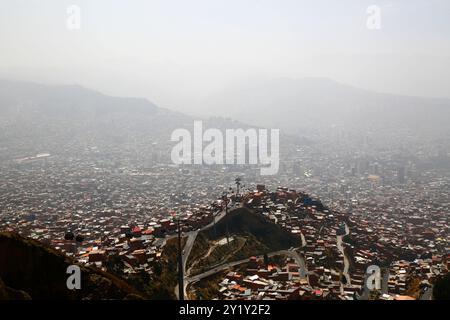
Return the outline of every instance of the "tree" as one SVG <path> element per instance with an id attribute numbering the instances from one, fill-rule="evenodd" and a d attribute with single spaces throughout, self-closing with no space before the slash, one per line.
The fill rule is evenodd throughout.
<path id="1" fill-rule="evenodd" d="M 64 236 L 65 240 L 69 240 L 70 241 L 74 240 L 75 236 L 73 233 L 73 232 L 70 231 L 64 234 L 66 235 Z"/>
<path id="2" fill-rule="evenodd" d="M 381 295 L 380 291 L 376 290 L 371 290 L 369 294 L 369 300 L 379 300 L 379 299 Z"/>
<path id="3" fill-rule="evenodd" d="M 264 261 L 264 264 L 267 266 L 268 265 L 270 261 L 269 262 L 269 258 L 267 254 L 268 253 L 264 253 L 263 257 Z"/>
<path id="4" fill-rule="evenodd" d="M 123 271 L 124 265 L 122 259 L 117 255 L 110 255 L 105 262 L 105 266 L 108 271 L 116 275 L 121 276 L 123 275 Z"/>
<path id="5" fill-rule="evenodd" d="M 161 263 L 155 261 L 154 260 L 151 264 L 154 275 L 154 276 L 159 277 L 161 276 L 163 269 L 162 271 L 162 267 Z"/>
<path id="6" fill-rule="evenodd" d="M 433 289 L 433 299 L 438 300 L 450 300 L 450 273 L 448 273 L 444 276 L 439 278 L 435 283 Z"/>

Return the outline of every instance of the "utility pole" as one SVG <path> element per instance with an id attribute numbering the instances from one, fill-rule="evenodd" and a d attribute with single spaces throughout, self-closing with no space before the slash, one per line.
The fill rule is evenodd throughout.
<path id="1" fill-rule="evenodd" d="M 226 231 L 227 245 L 229 245 L 229 238 L 228 221 L 228 193 L 226 190 L 223 195 L 223 199 L 225 203 L 225 213 L 226 227 Z"/>
<path id="2" fill-rule="evenodd" d="M 179 293 L 179 300 L 183 301 L 184 299 L 184 284 L 183 263 L 182 258 L 181 237 L 180 218 L 179 215 L 177 219 L 178 233 L 178 277 L 179 277 L 178 281 L 179 289 L 178 287 Z"/>
<path id="3" fill-rule="evenodd" d="M 239 177 L 238 176 L 235 180 L 236 186 L 236 197 L 238 197 L 240 193 L 240 189 L 241 181 L 242 179 Z"/>
<path id="4" fill-rule="evenodd" d="M 217 237 L 216 222 L 216 213 L 214 209 L 213 211 L 213 225 L 214 233 L 214 237 Z"/>

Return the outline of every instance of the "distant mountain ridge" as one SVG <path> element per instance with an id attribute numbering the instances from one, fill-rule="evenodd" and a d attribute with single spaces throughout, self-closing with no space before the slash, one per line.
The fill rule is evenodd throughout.
<path id="1" fill-rule="evenodd" d="M 446 124 L 450 116 L 450 99 L 439 99 L 415 97 L 373 92 L 342 84 L 326 78 L 307 78 L 299 79 L 282 78 L 250 82 L 244 85 L 237 85 L 210 96 L 201 103 L 215 116 L 225 115 L 248 125 L 283 129 L 286 133 L 295 133 L 303 129 L 335 126 L 350 127 L 355 126 L 371 128 L 399 127 L 417 130 L 431 130 L 450 127 Z M 51 86 L 27 82 L 0 80 L 0 116 L 37 115 L 75 119 L 89 119 L 96 117 L 125 114 L 140 117 L 151 117 L 163 112 L 166 116 L 177 118 L 176 126 L 191 121 L 192 117 L 162 108 L 143 98 L 112 97 L 77 85 Z"/>
<path id="2" fill-rule="evenodd" d="M 253 82 L 224 91 L 203 102 L 215 113 L 213 118 L 196 118 L 160 107 L 145 99 L 112 97 L 78 86 L 53 86 L 24 82 L 0 80 L 0 159 L 9 161 L 42 153 L 79 155 L 87 150 L 92 154 L 94 149 L 111 158 L 124 157 L 124 159 L 134 158 L 139 163 L 143 163 L 155 154 L 170 156 L 170 136 L 175 129 L 184 128 L 192 132 L 194 120 L 204 120 L 204 128 L 226 129 L 258 127 L 280 129 L 283 143 L 287 150 L 294 148 L 296 143 L 314 139 L 310 134 L 321 130 L 332 136 L 339 130 L 352 131 L 364 135 L 368 133 L 382 145 L 386 139 L 395 139 L 401 142 L 412 136 L 419 137 L 421 142 L 444 139 L 450 135 L 450 100 L 409 97 L 375 93 L 338 83 L 332 80 L 320 78 L 308 78 L 299 80 L 281 79 Z M 223 118 L 218 110 L 225 110 L 231 117 Z"/>
<path id="3" fill-rule="evenodd" d="M 65 85 L 61 86 L 45 85 L 28 82 L 23 82 L 0 80 L 0 149 L 4 149 L 0 156 L 0 160 L 10 160 L 39 153 L 60 154 L 64 152 L 77 156 L 88 150 L 99 149 L 103 154 L 114 152 L 110 157 L 117 157 L 120 153 L 129 157 L 136 154 L 136 150 L 141 149 L 143 154 L 152 156 L 152 142 L 170 139 L 171 131 L 186 122 L 192 122 L 187 116 L 162 108 L 143 98 L 133 98 L 113 97 L 76 85 Z"/>
<path id="4" fill-rule="evenodd" d="M 311 129 L 334 126 L 372 128 L 400 127 L 417 130 L 432 130 L 438 128 L 448 128 L 447 122 L 450 118 L 450 99 L 440 99 L 413 97 L 383 93 L 378 93 L 342 84 L 326 78 L 308 78 L 298 79 L 283 78 L 252 82 L 236 86 L 210 96 L 202 103 L 216 110 L 226 110 L 232 117 L 236 117 L 241 121 L 255 125 L 277 127 L 291 133 L 295 133 L 304 128 Z"/>
<path id="5" fill-rule="evenodd" d="M 167 164 L 170 159 L 171 137 L 172 132 L 176 129 L 183 128 L 192 131 L 194 120 L 202 120 L 205 128 L 216 128 L 220 130 L 239 128 L 246 129 L 250 126 L 238 121 L 220 117 L 204 118 L 194 118 L 188 115 L 160 107 L 143 98 L 131 98 L 113 97 L 76 85 L 57 86 L 15 81 L 0 80 L 0 156 L 0 160 L 12 161 L 41 153 L 70 155 L 78 157 L 87 153 L 94 157 L 107 154 L 109 159 L 116 161 L 120 158 L 126 160 L 133 159 L 138 163 L 150 163 L 155 155 L 162 154 Z"/>
<path id="6" fill-rule="evenodd" d="M 65 115 L 76 116 L 77 114 L 81 116 L 91 113 L 102 115 L 103 114 L 117 112 L 133 112 L 147 114 L 152 114 L 156 112 L 158 108 L 154 103 L 142 98 L 133 98 L 111 97 L 92 90 L 87 89 L 77 85 L 51 86 L 27 82 L 20 82 L 0 80 L 0 113 L 4 114 L 9 113 L 13 113 L 17 111 L 40 112 L 50 115 Z"/>

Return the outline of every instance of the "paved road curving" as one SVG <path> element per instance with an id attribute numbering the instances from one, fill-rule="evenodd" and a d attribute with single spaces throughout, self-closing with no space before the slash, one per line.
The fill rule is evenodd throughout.
<path id="1" fill-rule="evenodd" d="M 191 276 L 186 277 L 185 285 L 191 284 L 199 281 L 204 278 L 208 277 L 215 274 L 230 268 L 241 264 L 249 262 L 250 256 L 248 258 L 232 262 L 223 263 L 214 267 L 207 271 L 197 275 Z M 301 268 L 306 268 L 303 263 L 300 255 L 294 250 L 281 250 L 272 252 L 267 254 L 268 257 L 272 257 L 278 255 L 284 254 L 289 256 L 296 260 L 297 264 L 299 264 Z M 261 255 L 256 258 L 261 259 L 265 256 Z"/>
<path id="2" fill-rule="evenodd" d="M 349 270 L 349 265 L 350 267 L 349 261 L 344 249 L 343 244 L 343 237 L 344 236 L 340 235 L 338 236 L 337 237 L 337 246 L 339 250 L 343 256 L 344 262 L 344 267 L 343 274 L 345 277 L 348 285 L 349 284 L 350 286 L 351 282 L 351 278 L 348 272 Z M 345 231 L 346 231 L 345 235 L 348 235 L 350 231 L 346 223 L 345 225 Z"/>

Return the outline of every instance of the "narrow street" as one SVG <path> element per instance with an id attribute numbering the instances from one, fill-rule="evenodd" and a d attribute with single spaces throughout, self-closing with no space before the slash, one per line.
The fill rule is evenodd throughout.
<path id="1" fill-rule="evenodd" d="M 342 272 L 344 276 L 346 279 L 348 285 L 351 285 L 351 278 L 348 272 L 349 270 L 350 264 L 347 256 L 344 249 L 343 242 L 343 235 L 339 235 L 338 237 L 337 235 L 337 246 L 339 250 L 343 257 L 344 267 L 343 272 Z M 348 235 L 350 231 L 346 223 L 345 225 L 345 235 Z M 343 291 L 343 284 L 341 284 L 341 291 Z"/>

